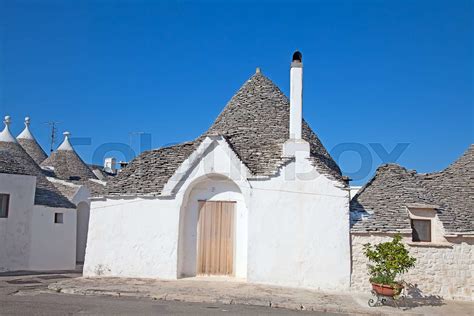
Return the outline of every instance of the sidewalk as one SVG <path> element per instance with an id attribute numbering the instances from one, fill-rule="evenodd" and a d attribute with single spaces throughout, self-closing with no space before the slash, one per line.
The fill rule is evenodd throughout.
<path id="1" fill-rule="evenodd" d="M 388 306 L 369 308 L 367 302 L 371 295 L 363 293 L 346 293 L 326 292 L 252 284 L 242 282 L 216 279 L 211 280 L 203 278 L 182 279 L 175 281 L 170 281 L 150 279 L 110 278 L 76 278 L 58 282 L 49 285 L 49 289 L 54 291 L 68 294 L 121 296 L 138 297 L 162 300 L 174 300 L 178 301 L 266 306 L 281 308 L 347 314 L 374 315 L 470 315 L 474 310 L 474 303 L 453 301 L 439 301 L 431 305 L 420 305 L 420 301 L 397 308 Z"/>

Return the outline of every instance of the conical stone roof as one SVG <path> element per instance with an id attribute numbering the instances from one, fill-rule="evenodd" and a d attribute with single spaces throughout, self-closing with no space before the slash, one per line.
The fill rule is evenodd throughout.
<path id="1" fill-rule="evenodd" d="M 36 180 L 35 205 L 43 205 L 51 207 L 75 208 L 75 205 L 73 204 L 56 189 L 46 178 L 42 170 L 28 154 L 16 141 L 11 134 L 8 128 L 9 120 L 0 138 L 0 173 L 26 175 L 35 176 Z M 11 137 L 8 136 L 9 133 Z"/>
<path id="2" fill-rule="evenodd" d="M 436 206 L 437 214 L 447 233 L 474 232 L 474 145 L 471 144 L 464 154 L 455 162 L 442 171 L 428 174 L 421 174 L 394 164 L 383 165 L 378 168 L 375 175 L 359 192 L 351 201 L 350 206 L 353 232 L 367 232 L 371 231 L 384 232 L 399 232 L 403 230 L 411 231 L 410 219 L 406 210 L 407 205 L 421 203 Z"/>
<path id="3" fill-rule="evenodd" d="M 82 181 L 86 181 L 90 179 L 97 179 L 97 178 L 90 168 L 86 165 L 76 152 L 70 143 L 69 138 L 70 133 L 64 132 L 65 138 L 63 142 L 53 154 L 41 163 L 41 166 L 50 170 L 53 172 L 55 177 L 62 180 Z"/>
<path id="4" fill-rule="evenodd" d="M 291 159 L 283 156 L 283 144 L 289 139 L 289 117 L 290 107 L 289 100 L 273 82 L 258 71 L 241 87 L 228 103 L 208 131 L 194 141 L 173 146 L 144 152 L 136 158 L 121 172 L 107 184 L 107 194 L 159 194 L 168 180 L 179 166 L 197 147 L 206 136 L 219 134 L 225 137 L 242 161 L 255 176 L 270 176 L 275 175 L 283 164 Z M 303 137 L 310 145 L 310 160 L 319 172 L 344 184 L 339 168 L 307 123 L 303 121 Z"/>
<path id="5" fill-rule="evenodd" d="M 225 136 L 244 162 L 255 175 L 270 175 L 275 173 L 285 158 L 282 157 L 282 147 L 289 137 L 289 127 L 290 105 L 289 100 L 274 83 L 260 72 L 257 72 L 243 85 L 227 104 L 205 135 L 218 134 Z M 303 119 L 302 136 L 310 145 L 310 159 L 318 168 L 320 172 L 333 178 L 341 179 L 341 172 L 338 166 L 324 147 L 319 139 L 306 122 Z"/>
<path id="6" fill-rule="evenodd" d="M 39 164 L 44 161 L 47 157 L 47 155 L 38 143 L 35 138 L 32 134 L 29 127 L 30 123 L 30 118 L 26 116 L 25 121 L 25 128 L 17 137 L 18 142 L 33 159 L 37 164 Z"/>

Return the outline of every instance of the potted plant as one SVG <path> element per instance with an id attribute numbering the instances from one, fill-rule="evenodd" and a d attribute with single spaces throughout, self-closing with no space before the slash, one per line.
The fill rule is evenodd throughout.
<path id="1" fill-rule="evenodd" d="M 393 297 L 399 295 L 403 287 L 401 280 L 397 280 L 397 277 L 401 274 L 406 272 L 415 265 L 416 259 L 410 255 L 404 244 L 401 242 L 402 238 L 400 234 L 396 234 L 393 238 L 392 241 L 380 243 L 374 246 L 369 243 L 364 245 L 364 254 L 369 260 L 368 268 L 370 276 L 369 280 L 372 284 L 372 288 L 378 295 L 389 296 Z"/>

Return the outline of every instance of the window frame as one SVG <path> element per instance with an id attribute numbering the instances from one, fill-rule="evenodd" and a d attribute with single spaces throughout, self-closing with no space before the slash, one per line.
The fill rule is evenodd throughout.
<path id="1" fill-rule="evenodd" d="M 54 215 L 54 224 L 64 224 L 64 213 L 62 212 L 55 212 Z"/>
<path id="2" fill-rule="evenodd" d="M 0 215 L 0 219 L 5 218 L 5 219 L 9 217 L 10 198 L 10 194 L 6 193 L 0 193 L 0 197 L 3 197 L 0 200 L 1 201 L 3 201 L 3 198 L 6 198 L 6 205 L 5 216 L 1 216 L 1 212 Z M 4 202 L 0 202 L 0 207 L 1 209 L 1 204 Z"/>
<path id="3" fill-rule="evenodd" d="M 429 219 L 411 218 L 410 220 L 412 231 L 412 242 L 432 242 L 433 238 L 432 233 L 432 221 L 433 220 Z M 418 233 L 416 233 L 416 236 L 418 236 L 418 240 L 415 240 L 415 234 L 414 221 L 416 221 L 428 223 L 428 240 L 422 239 L 420 237 Z"/>

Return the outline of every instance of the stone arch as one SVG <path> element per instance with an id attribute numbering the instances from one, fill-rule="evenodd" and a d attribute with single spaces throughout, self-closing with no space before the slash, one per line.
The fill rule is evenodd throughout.
<path id="1" fill-rule="evenodd" d="M 197 228 L 199 212 L 199 200 L 216 201 L 231 201 L 236 203 L 235 209 L 234 228 L 234 276 L 238 278 L 246 278 L 247 274 L 247 250 L 248 246 L 247 239 L 248 215 L 248 210 L 244 196 L 238 184 L 227 177 L 219 174 L 207 174 L 193 181 L 188 187 L 184 195 L 180 212 L 178 246 L 178 278 L 196 276 L 197 240 Z"/>
<path id="2" fill-rule="evenodd" d="M 83 201 L 78 203 L 77 207 L 76 234 L 76 262 L 83 263 L 85 258 L 85 255 L 87 240 L 89 224 L 90 211 L 90 207 L 89 203 Z"/>

